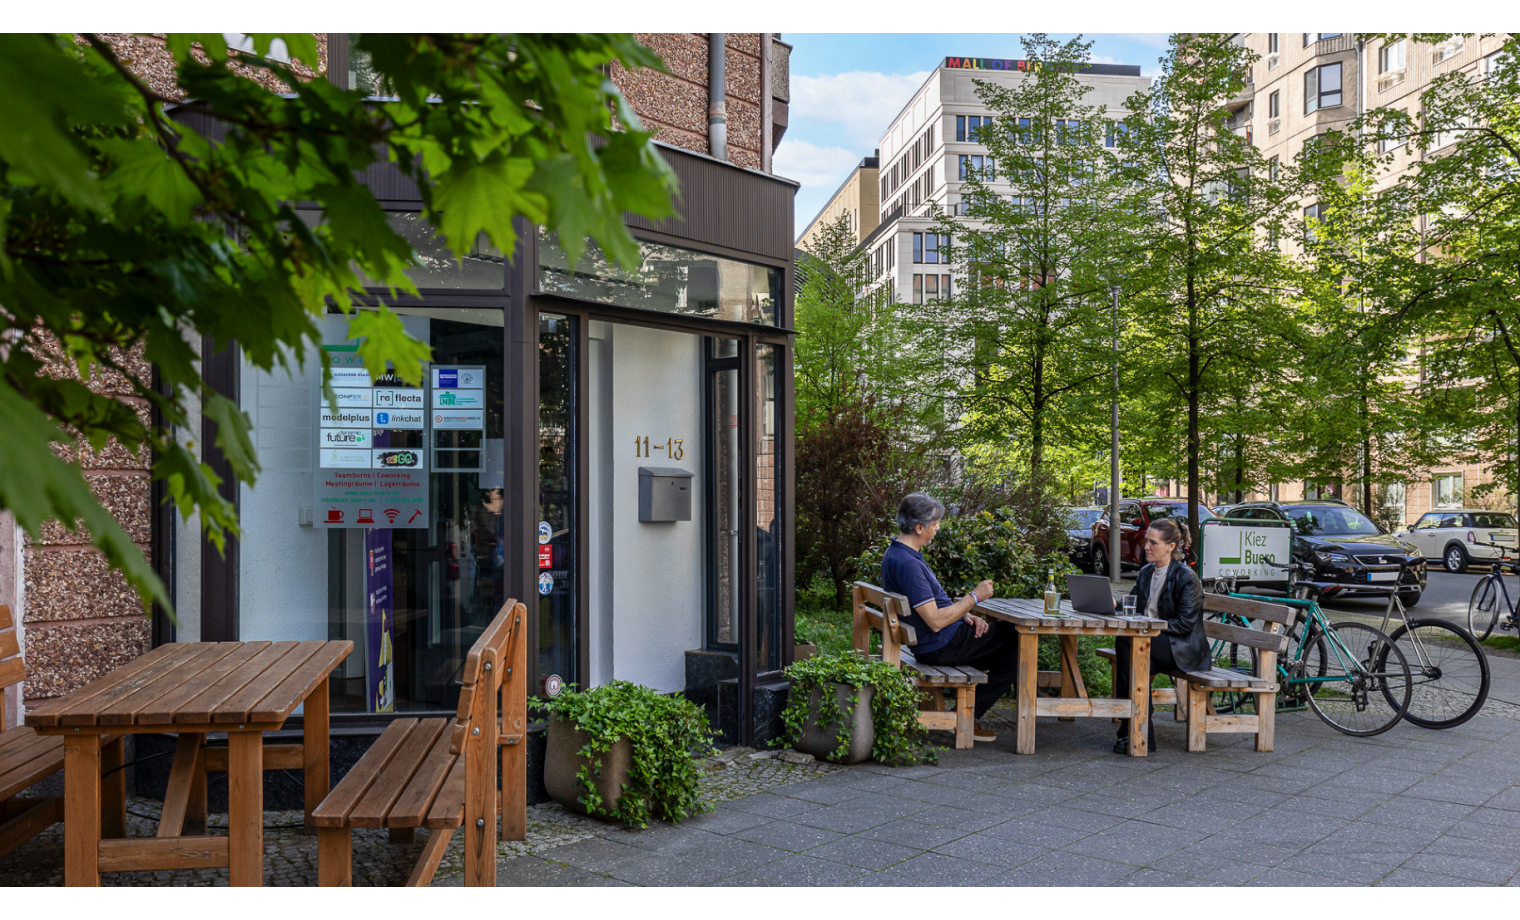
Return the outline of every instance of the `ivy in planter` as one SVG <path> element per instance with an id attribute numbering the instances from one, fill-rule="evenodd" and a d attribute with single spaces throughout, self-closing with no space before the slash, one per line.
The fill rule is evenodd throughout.
<path id="1" fill-rule="evenodd" d="M 890 664 L 869 660 L 851 651 L 822 653 L 788 666 L 784 672 L 792 683 L 788 704 L 783 716 L 786 736 L 780 743 L 793 744 L 801 737 L 809 717 L 809 702 L 815 689 L 819 691 L 818 719 L 821 724 L 835 723 L 842 726 L 834 758 L 844 758 L 850 744 L 849 727 L 853 721 L 847 713 L 858 705 L 861 687 L 873 687 L 872 718 L 875 734 L 871 759 L 892 766 L 937 762 L 936 750 L 927 743 L 927 731 L 918 720 L 920 692 L 905 673 Z M 846 710 L 840 706 L 831 687 L 835 683 L 852 687 Z"/>
<path id="2" fill-rule="evenodd" d="M 716 753 L 707 717 L 702 709 L 681 695 L 668 696 L 628 681 L 615 681 L 583 692 L 572 687 L 551 700 L 532 699 L 531 703 L 571 722 L 591 738 L 579 752 L 585 759 L 577 773 L 583 793 L 580 800 L 593 815 L 616 820 L 630 827 L 646 827 L 651 818 L 661 818 L 675 823 L 713 808 L 701 796 L 698 760 Z M 597 779 L 603 758 L 624 735 L 630 739 L 632 751 L 630 778 L 614 810 L 607 809 L 597 789 Z"/>

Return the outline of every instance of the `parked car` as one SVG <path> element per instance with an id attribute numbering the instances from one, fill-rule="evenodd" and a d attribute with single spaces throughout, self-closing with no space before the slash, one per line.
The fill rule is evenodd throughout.
<path id="1" fill-rule="evenodd" d="M 1346 503 L 1329 500 L 1287 502 L 1250 502 L 1236 506 L 1224 518 L 1230 520 L 1288 521 L 1292 529 L 1292 555 L 1295 561 L 1313 566 L 1311 580 L 1322 588 L 1321 598 L 1382 596 L 1381 592 L 1367 590 L 1373 585 L 1397 584 L 1399 597 L 1405 606 L 1417 605 L 1427 581 L 1426 559 L 1414 545 L 1386 532 L 1382 527 Z"/>
<path id="2" fill-rule="evenodd" d="M 1407 528 L 1400 538 L 1416 547 L 1427 560 L 1440 561 L 1448 572 L 1462 573 L 1473 563 L 1491 563 L 1502 555 L 1502 551 L 1486 544 L 1498 544 L 1509 547 L 1513 553 L 1520 545 L 1520 535 L 1515 517 L 1508 513 L 1477 509 L 1429 511 Z"/>
<path id="3" fill-rule="evenodd" d="M 1186 499 L 1170 498 L 1145 498 L 1128 500 L 1120 499 L 1119 508 L 1121 568 L 1137 568 L 1146 563 L 1143 546 L 1145 532 L 1153 521 L 1163 518 L 1173 518 L 1186 527 L 1188 519 L 1188 503 Z M 1108 576 L 1108 517 L 1106 512 L 1092 525 L 1091 556 L 1096 574 Z M 1207 506 L 1199 505 L 1198 509 L 1200 522 L 1216 517 Z M 1188 558 L 1189 564 L 1195 560 L 1191 553 Z"/>
<path id="4" fill-rule="evenodd" d="M 1085 506 L 1081 507 L 1070 507 L 1062 509 L 1069 517 L 1067 532 L 1069 537 L 1068 548 L 1068 555 L 1077 566 L 1084 569 L 1091 565 L 1090 551 L 1092 540 L 1092 529 L 1094 522 L 1102 516 L 1104 508 L 1100 506 Z"/>

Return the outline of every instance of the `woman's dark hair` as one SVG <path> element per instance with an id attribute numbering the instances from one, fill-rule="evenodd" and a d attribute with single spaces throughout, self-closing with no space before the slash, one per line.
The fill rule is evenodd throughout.
<path id="1" fill-rule="evenodd" d="M 920 493 L 911 493 L 901 500 L 897 513 L 897 523 L 901 534 L 915 534 L 917 526 L 921 524 L 927 526 L 943 518 L 946 512 L 945 506 L 940 502 L 927 495 Z"/>
<path id="2" fill-rule="evenodd" d="M 1172 561 L 1181 561 L 1185 559 L 1188 545 L 1183 529 L 1174 520 L 1163 518 L 1151 522 L 1149 529 L 1157 531 L 1162 540 L 1176 545 L 1172 553 Z"/>

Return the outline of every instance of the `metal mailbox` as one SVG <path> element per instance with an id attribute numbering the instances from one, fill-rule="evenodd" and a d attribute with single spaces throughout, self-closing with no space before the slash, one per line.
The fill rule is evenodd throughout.
<path id="1" fill-rule="evenodd" d="M 678 468 L 661 468 L 639 467 L 639 522 L 670 522 L 691 520 L 692 473 Z"/>

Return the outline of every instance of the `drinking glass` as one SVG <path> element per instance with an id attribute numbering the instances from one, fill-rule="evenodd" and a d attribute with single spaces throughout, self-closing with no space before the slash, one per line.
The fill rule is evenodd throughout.
<path id="1" fill-rule="evenodd" d="M 1127 617 L 1131 617 L 1136 616 L 1136 598 L 1133 596 L 1126 596 L 1122 601 L 1123 615 Z"/>

